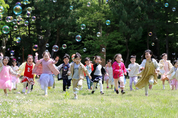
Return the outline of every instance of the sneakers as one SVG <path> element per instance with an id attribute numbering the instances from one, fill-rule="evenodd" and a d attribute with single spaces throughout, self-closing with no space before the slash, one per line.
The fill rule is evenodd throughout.
<path id="1" fill-rule="evenodd" d="M 51 87 L 48 87 L 48 89 L 51 89 Z"/>
<path id="2" fill-rule="evenodd" d="M 108 85 L 107 88 L 108 89 L 109 89 Z"/>
<path id="3" fill-rule="evenodd" d="M 45 94 L 45 97 L 49 96 L 47 95 L 49 94 Z"/>
<path id="4" fill-rule="evenodd" d="M 163 90 L 165 90 L 165 86 L 163 84 Z"/>
<path id="5" fill-rule="evenodd" d="M 74 99 L 78 99 L 78 97 L 76 93 L 74 96 Z"/>
<path id="6" fill-rule="evenodd" d="M 145 93 L 145 96 L 148 96 L 148 93 Z"/>
<path id="7" fill-rule="evenodd" d="M 26 93 L 29 94 L 31 92 L 29 91 Z"/>
<path id="8" fill-rule="evenodd" d="M 104 94 L 101 90 L 100 94 L 103 95 Z"/>
<path id="9" fill-rule="evenodd" d="M 116 93 L 119 94 L 119 92 L 120 91 L 116 90 Z"/>
<path id="10" fill-rule="evenodd" d="M 95 91 L 90 92 L 93 94 L 94 94 Z"/>
<path id="11" fill-rule="evenodd" d="M 152 89 L 152 85 L 149 85 L 149 89 Z"/>
<path id="12" fill-rule="evenodd" d="M 22 93 L 25 93 L 26 89 L 27 88 L 23 88 Z"/>
<path id="13" fill-rule="evenodd" d="M 67 86 L 67 89 L 69 89 L 69 86 Z"/>
<path id="14" fill-rule="evenodd" d="M 125 94 L 125 91 L 123 90 L 120 91 L 122 92 L 120 93 Z"/>

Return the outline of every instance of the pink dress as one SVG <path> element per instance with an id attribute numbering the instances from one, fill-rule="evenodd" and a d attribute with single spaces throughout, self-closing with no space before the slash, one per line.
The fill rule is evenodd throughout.
<path id="1" fill-rule="evenodd" d="M 18 77 L 14 75 L 12 75 L 12 80 L 11 78 L 12 83 L 20 83 L 20 81 Z M 18 66 L 13 67 L 13 66 L 10 67 L 14 70 L 13 71 L 17 72 L 19 70 Z"/>
<path id="2" fill-rule="evenodd" d="M 10 66 L 3 66 L 3 68 L 1 72 L 0 73 L 0 89 L 7 89 L 12 90 L 13 85 L 12 87 L 11 77 L 11 73 L 12 75 L 16 75 L 16 74 L 12 69 Z"/>
<path id="3" fill-rule="evenodd" d="M 168 62 L 164 61 L 164 69 L 165 73 L 161 76 L 161 80 L 165 80 L 163 79 L 168 80 L 169 77 L 167 76 L 166 75 L 168 71 L 169 73 Z"/>
<path id="4" fill-rule="evenodd" d="M 113 72 L 113 77 L 114 79 L 118 79 L 118 78 L 123 76 L 124 74 L 125 72 L 126 74 L 126 69 L 124 63 L 123 62 L 117 63 L 116 61 L 112 64 Z M 123 72 L 124 72 L 124 73 L 123 74 Z"/>

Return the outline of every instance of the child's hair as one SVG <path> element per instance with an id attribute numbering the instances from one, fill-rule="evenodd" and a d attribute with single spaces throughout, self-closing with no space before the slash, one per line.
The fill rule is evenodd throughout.
<path id="1" fill-rule="evenodd" d="M 85 61 L 90 61 L 90 58 L 88 57 L 86 57 L 84 61 L 87 62 Z"/>
<path id="2" fill-rule="evenodd" d="M 74 57 L 75 59 L 79 57 L 81 60 L 81 56 L 80 53 L 76 52 L 75 56 Z"/>
<path id="3" fill-rule="evenodd" d="M 94 55 L 94 60 L 97 60 L 95 59 L 100 58 L 101 61 L 101 57 L 97 55 L 95 57 Z"/>
<path id="4" fill-rule="evenodd" d="M 44 51 L 42 55 L 43 57 L 45 54 L 46 52 L 49 56 L 50 58 L 51 56 L 51 55 L 49 51 Z"/>
<path id="5" fill-rule="evenodd" d="M 67 54 L 65 54 L 63 58 L 63 59 L 67 58 L 70 59 L 70 56 Z"/>
<path id="6" fill-rule="evenodd" d="M 136 55 L 132 55 L 131 54 L 130 59 L 132 58 L 135 58 L 136 60 Z"/>
<path id="7" fill-rule="evenodd" d="M 151 50 L 147 49 L 148 50 L 145 50 L 143 55 L 142 60 L 147 58 L 145 58 L 145 53 L 148 53 L 146 52 L 150 53 L 151 56 L 152 54 L 151 59 L 156 56 L 153 55 L 153 52 Z"/>
<path id="8" fill-rule="evenodd" d="M 71 58 L 74 59 L 75 59 L 75 54 L 72 54 Z"/>
<path id="9" fill-rule="evenodd" d="M 17 63 L 15 58 L 13 58 L 12 61 L 11 65 L 14 66 L 13 63 L 16 62 Z"/>
<path id="10" fill-rule="evenodd" d="M 112 60 L 110 59 L 106 62 L 109 63 L 109 61 L 112 65 Z"/>
<path id="11" fill-rule="evenodd" d="M 33 58 L 33 57 L 30 53 L 27 58 L 28 60 L 29 57 Z"/>
<path id="12" fill-rule="evenodd" d="M 120 55 L 121 55 L 121 57 L 123 56 L 119 53 L 114 56 L 114 61 L 116 61 L 117 56 Z"/>
<path id="13" fill-rule="evenodd" d="M 172 64 L 173 64 L 173 67 L 178 61 L 178 60 L 174 60 Z"/>
<path id="14" fill-rule="evenodd" d="M 162 59 L 163 57 L 163 56 L 167 55 L 167 53 L 163 53 L 161 56 Z"/>
<path id="15" fill-rule="evenodd" d="M 6 59 L 9 61 L 9 57 L 7 56 L 6 55 L 3 59 L 3 60 Z"/>

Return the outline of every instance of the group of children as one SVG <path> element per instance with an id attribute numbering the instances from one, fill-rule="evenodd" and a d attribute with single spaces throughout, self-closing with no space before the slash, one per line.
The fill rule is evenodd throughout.
<path id="1" fill-rule="evenodd" d="M 63 92 L 71 86 L 71 81 L 73 87 L 74 99 L 78 98 L 77 94 L 80 89 L 81 91 L 83 80 L 86 78 L 88 89 L 92 90 L 91 93 L 94 94 L 98 84 L 99 84 L 100 88 L 100 95 L 104 94 L 103 89 L 103 80 L 105 80 L 107 85 L 107 90 L 110 84 L 112 89 L 114 85 L 115 92 L 119 95 L 119 88 L 121 89 L 121 93 L 125 94 L 124 87 L 125 89 L 125 74 L 126 76 L 128 71 L 130 82 L 130 90 L 133 91 L 132 84 L 133 82 L 136 88 L 137 89 L 141 89 L 145 86 L 145 95 L 148 96 L 148 86 L 150 90 L 153 85 L 157 83 L 157 77 L 159 73 L 163 82 L 163 89 L 165 89 L 165 79 L 170 83 L 170 87 L 174 90 L 174 87 L 177 91 L 178 83 L 178 62 L 176 59 L 173 63 L 173 67 L 169 60 L 167 60 L 167 54 L 165 53 L 162 54 L 162 58 L 159 63 L 153 58 L 153 54 L 151 50 L 146 50 L 143 55 L 142 63 L 139 65 L 136 61 L 136 55 L 131 55 L 130 59 L 131 63 L 129 64 L 127 70 L 123 62 L 122 55 L 117 53 L 114 57 L 114 61 L 112 64 L 112 60 L 108 60 L 106 65 L 104 68 L 101 64 L 101 56 L 94 56 L 94 60 L 95 64 L 91 64 L 90 58 L 86 57 L 84 66 L 81 62 L 81 55 L 78 53 L 72 55 L 72 59 L 73 61 L 69 64 L 70 56 L 66 53 L 63 58 L 63 63 L 58 66 L 55 66 L 59 59 L 58 57 L 53 60 L 49 52 L 45 51 L 42 59 L 38 60 L 38 53 L 35 54 L 35 63 L 33 63 L 33 56 L 28 54 L 27 62 L 22 63 L 19 68 L 16 65 L 16 61 L 17 60 L 13 59 L 13 66 L 11 67 L 7 65 L 9 60 L 9 58 L 5 56 L 5 58 L 1 52 L 0 57 L 0 89 L 4 90 L 5 95 L 7 95 L 7 88 L 10 92 L 12 89 L 17 90 L 17 83 L 20 83 L 19 77 L 23 75 L 21 82 L 23 84 L 23 88 L 22 93 L 26 93 L 26 87 L 28 83 L 28 87 L 27 94 L 31 93 L 31 88 L 35 83 L 35 77 L 39 76 L 39 82 L 41 87 L 44 91 L 44 95 L 47 96 L 48 94 L 48 90 L 53 86 L 55 81 L 54 79 L 54 75 L 58 75 L 58 78 L 63 80 Z M 140 78 L 138 81 L 138 76 Z"/>

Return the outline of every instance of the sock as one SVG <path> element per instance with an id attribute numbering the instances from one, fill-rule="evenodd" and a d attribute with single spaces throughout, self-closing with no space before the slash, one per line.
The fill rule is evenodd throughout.
<path id="1" fill-rule="evenodd" d="M 47 89 L 49 88 L 45 87 L 44 89 L 45 93 L 46 96 L 48 94 Z"/>

